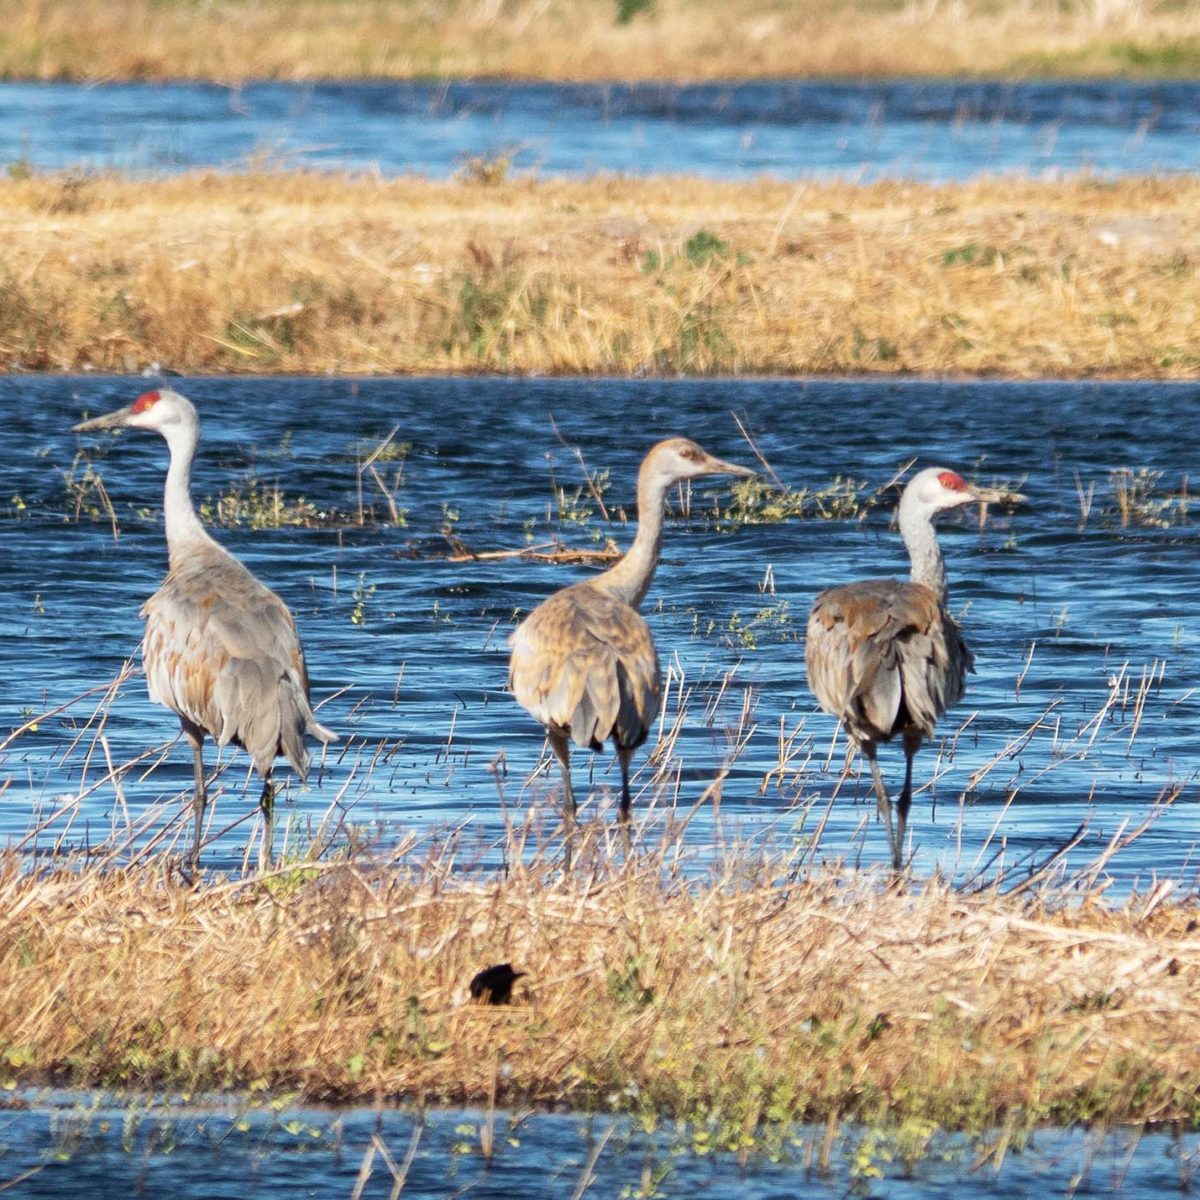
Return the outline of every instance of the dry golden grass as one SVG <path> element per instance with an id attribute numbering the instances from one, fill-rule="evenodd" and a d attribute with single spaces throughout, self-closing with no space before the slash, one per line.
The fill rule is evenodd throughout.
<path id="1" fill-rule="evenodd" d="M 1046 181 L 996 180 L 961 184 L 717 183 L 681 179 L 511 180 L 494 185 L 296 174 L 194 175 L 156 182 L 62 176 L 0 182 L 0 369 L 132 371 L 153 363 L 189 372 L 855 373 L 863 371 L 1068 376 L 1192 377 L 1200 364 L 1195 334 L 1200 305 L 1200 180 Z"/>
<path id="2" fill-rule="evenodd" d="M 733 6 L 718 0 L 413 0 L 386 3 L 345 0 L 6 0 L 4 38 L 0 40 L 0 76 L 32 78 L 270 78 L 488 76 L 578 80 L 633 79 L 712 79 L 804 75 L 1015 73 L 1193 74 L 1200 59 L 1197 0 L 952 0 L 807 0 L 802 4 L 747 0 Z"/>
<path id="3" fill-rule="evenodd" d="M 734 1146 L 763 1122 L 827 1118 L 926 1120 L 948 1127 L 1024 1126 L 1045 1118 L 1153 1121 L 1197 1117 L 1200 1074 L 1193 1038 L 1200 1015 L 1200 942 L 1195 905 L 1167 903 L 1165 889 L 1115 910 L 1087 899 L 1059 908 L 1042 896 L 963 895 L 937 882 L 888 889 L 881 877 L 821 869 L 807 876 L 788 858 L 740 859 L 736 850 L 690 885 L 672 871 L 673 841 L 620 866 L 603 848 L 565 877 L 541 854 L 523 867 L 515 845 L 508 875 L 456 873 L 448 856 L 415 868 L 338 865 L 287 868 L 271 876 L 184 889 L 157 868 L 32 875 L 10 855 L 0 877 L 0 1080 L 183 1088 L 271 1087 L 313 1098 L 361 1099 L 402 1096 L 541 1101 L 716 1120 Z M 528 972 L 507 1008 L 469 1004 L 465 985 L 480 966 L 507 959 Z"/>

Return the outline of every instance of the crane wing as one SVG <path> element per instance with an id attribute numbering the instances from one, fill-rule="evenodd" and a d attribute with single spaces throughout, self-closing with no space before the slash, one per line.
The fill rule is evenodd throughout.
<path id="1" fill-rule="evenodd" d="M 927 737 L 932 735 L 937 721 L 946 710 L 961 699 L 965 691 L 967 673 L 973 669 L 973 656 L 963 640 L 957 624 L 939 604 L 924 628 L 913 627 L 910 632 L 900 638 L 900 661 L 903 684 L 904 702 L 911 724 Z"/>
<path id="2" fill-rule="evenodd" d="M 811 687 L 823 709 L 844 720 L 849 733 L 860 741 L 885 740 L 910 725 L 928 737 L 943 711 L 962 697 L 972 658 L 952 619 L 946 614 L 933 591 L 923 585 L 897 580 L 870 580 L 825 590 L 816 598 L 809 618 L 806 645 L 806 666 Z"/>
<path id="3" fill-rule="evenodd" d="M 628 605 L 583 582 L 563 590 L 539 605 L 512 634 L 509 685 L 519 703 L 544 725 L 566 730 L 577 744 L 599 749 L 610 736 L 622 747 L 634 748 L 646 740 L 658 711 L 661 694 L 661 671 L 650 630 L 643 618 Z"/>
<path id="4" fill-rule="evenodd" d="M 283 601 L 230 555 L 215 545 L 209 553 L 198 553 L 170 571 L 161 588 L 142 607 L 146 630 L 142 646 L 149 696 L 207 732 L 223 745 L 231 741 L 247 749 L 260 773 L 267 771 L 277 754 L 283 754 L 302 778 L 309 762 L 303 738 L 307 732 L 327 742 L 336 736 L 318 724 L 309 704 L 306 665 L 293 620 Z"/>

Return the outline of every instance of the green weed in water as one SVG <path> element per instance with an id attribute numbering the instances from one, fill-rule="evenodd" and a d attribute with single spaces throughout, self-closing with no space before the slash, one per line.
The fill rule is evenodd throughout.
<path id="1" fill-rule="evenodd" d="M 804 488 L 796 489 L 780 488 L 761 478 L 738 479 L 732 486 L 733 502 L 720 512 L 721 523 L 730 526 L 773 524 L 795 519 L 861 519 L 879 504 L 879 500 L 875 493 L 867 490 L 867 483 L 848 477 L 837 476 L 831 483 L 816 489 Z"/>
<path id="2" fill-rule="evenodd" d="M 597 514 L 597 505 L 602 504 L 604 495 L 610 490 L 611 484 L 608 468 L 589 475 L 589 483 L 572 489 L 556 485 L 555 494 L 557 517 L 560 522 L 583 525 L 589 523 Z"/>
<path id="3" fill-rule="evenodd" d="M 801 635 L 793 620 L 789 600 L 779 600 L 774 603 L 763 607 L 748 616 L 735 611 L 730 618 L 728 632 L 731 643 L 745 650 L 756 650 L 761 643 L 774 643 L 799 640 Z"/>
<path id="4" fill-rule="evenodd" d="M 353 594 L 354 603 L 350 616 L 351 623 L 358 626 L 365 626 L 367 619 L 367 606 L 375 591 L 375 585 L 366 585 L 365 573 L 360 573 Z"/>
<path id="5" fill-rule="evenodd" d="M 64 518 L 69 522 L 76 522 L 85 517 L 92 520 L 108 519 L 115 537 L 120 534 L 115 511 L 100 476 L 87 452 L 78 451 L 75 456 L 69 469 L 63 471 L 63 480 L 72 511 Z"/>
<path id="6" fill-rule="evenodd" d="M 217 497 L 206 497 L 199 505 L 200 516 L 205 522 L 228 528 L 246 527 L 254 530 L 289 527 L 314 527 L 347 523 L 335 510 L 324 511 L 302 496 L 292 498 L 287 496 L 277 483 L 270 483 L 252 473 Z"/>
<path id="7" fill-rule="evenodd" d="M 1112 471 L 1109 478 L 1113 499 L 1104 509 L 1105 516 L 1122 527 L 1165 528 L 1187 524 L 1189 520 L 1190 500 L 1186 475 L 1177 490 L 1172 491 L 1162 488 L 1163 471 L 1142 468 L 1122 468 Z"/>

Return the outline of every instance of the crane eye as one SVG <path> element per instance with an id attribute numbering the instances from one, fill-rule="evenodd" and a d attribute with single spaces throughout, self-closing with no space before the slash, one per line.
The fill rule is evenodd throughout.
<path id="1" fill-rule="evenodd" d="M 686 459 L 693 459 L 697 456 L 694 448 L 690 446 L 686 446 L 679 449 L 680 456 Z"/>

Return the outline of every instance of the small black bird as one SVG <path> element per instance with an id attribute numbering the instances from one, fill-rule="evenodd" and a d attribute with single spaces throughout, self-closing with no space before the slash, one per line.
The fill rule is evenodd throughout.
<path id="1" fill-rule="evenodd" d="M 514 970 L 509 962 L 490 966 L 477 973 L 470 982 L 469 989 L 473 999 L 495 1005 L 510 1003 L 513 983 L 519 978 L 528 973 Z"/>

